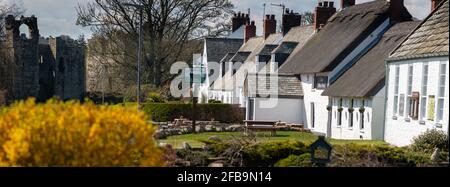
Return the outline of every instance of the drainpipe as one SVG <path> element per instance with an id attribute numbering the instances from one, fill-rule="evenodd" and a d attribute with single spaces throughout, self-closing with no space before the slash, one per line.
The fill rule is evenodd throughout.
<path id="1" fill-rule="evenodd" d="M 389 68 L 388 61 L 386 61 L 385 64 L 385 69 L 386 73 L 385 77 L 385 90 L 384 103 L 383 120 L 382 124 L 383 126 L 382 137 L 384 142 L 386 139 L 385 135 L 386 133 L 386 128 L 387 114 L 386 116 L 387 108 L 387 104 L 389 89 L 389 74 L 390 70 Z"/>

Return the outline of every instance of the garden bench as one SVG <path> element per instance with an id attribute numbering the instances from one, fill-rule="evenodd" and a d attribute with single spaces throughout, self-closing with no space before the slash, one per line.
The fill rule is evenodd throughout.
<path id="1" fill-rule="evenodd" d="M 245 125 L 245 133 L 247 133 L 251 131 L 269 131 L 271 135 L 272 136 L 276 136 L 276 132 L 278 128 L 277 127 L 277 123 L 278 125 L 279 121 L 258 121 L 246 120 L 244 121 Z"/>

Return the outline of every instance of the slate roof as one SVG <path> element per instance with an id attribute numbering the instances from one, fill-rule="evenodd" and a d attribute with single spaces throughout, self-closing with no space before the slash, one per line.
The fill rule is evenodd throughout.
<path id="1" fill-rule="evenodd" d="M 231 52 L 232 52 L 236 53 L 243 44 L 243 40 L 241 39 L 220 38 L 205 38 L 205 40 L 207 51 L 207 58 L 209 62 L 220 62 L 220 60 L 222 60 L 225 55 Z"/>
<path id="2" fill-rule="evenodd" d="M 389 17 L 389 10 L 390 4 L 385 0 L 375 0 L 375 1 L 359 4 L 346 8 L 332 16 L 324 27 L 309 40 L 301 50 L 296 50 L 280 68 L 280 73 L 292 73 L 296 74 L 309 73 L 314 73 L 330 71 L 336 67 L 345 57 L 383 22 Z M 403 20 L 411 20 L 412 17 L 405 7 L 402 13 Z"/>
<path id="3" fill-rule="evenodd" d="M 248 97 L 270 97 L 277 96 L 280 98 L 299 98 L 303 97 L 303 91 L 301 86 L 301 82 L 299 77 L 294 75 L 268 74 L 248 74 L 245 83 L 245 95 Z M 257 87 L 262 86 L 264 87 Z"/>
<path id="4" fill-rule="evenodd" d="M 439 5 L 420 25 L 420 26 L 416 28 L 398 48 L 393 52 L 389 61 L 396 60 L 417 58 L 431 56 L 449 56 L 449 2 L 450 1 L 446 0 Z"/>
<path id="5" fill-rule="evenodd" d="M 419 22 L 411 21 L 406 22 L 397 23 L 388 30 L 377 44 L 363 56 L 348 70 L 324 91 L 322 95 L 336 97 L 353 97 L 358 98 L 375 96 L 385 84 L 385 60 L 389 55 L 391 51 L 400 44 L 413 29 L 419 25 Z"/>

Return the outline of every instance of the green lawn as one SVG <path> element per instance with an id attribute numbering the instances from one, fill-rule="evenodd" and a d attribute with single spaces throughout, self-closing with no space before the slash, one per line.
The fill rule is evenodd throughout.
<path id="1" fill-rule="evenodd" d="M 203 143 L 200 141 L 206 141 L 209 137 L 213 136 L 217 136 L 223 140 L 231 139 L 234 137 L 240 137 L 244 135 L 240 132 L 215 132 L 213 133 L 207 133 L 191 134 L 175 136 L 168 137 L 168 138 L 163 140 L 159 140 L 158 142 L 172 144 L 175 148 L 180 148 L 183 142 L 186 142 L 195 148 L 199 148 L 203 146 Z M 271 142 L 279 141 L 285 141 L 289 140 L 296 141 L 300 141 L 306 143 L 311 143 L 315 141 L 318 137 L 310 133 L 296 132 L 289 132 L 282 131 L 278 132 L 276 137 L 270 137 L 268 133 L 257 133 L 257 140 L 263 142 L 273 141 Z M 349 140 L 339 140 L 329 139 L 329 143 L 336 145 L 353 143 L 356 144 L 386 144 L 381 141 L 371 141 Z"/>

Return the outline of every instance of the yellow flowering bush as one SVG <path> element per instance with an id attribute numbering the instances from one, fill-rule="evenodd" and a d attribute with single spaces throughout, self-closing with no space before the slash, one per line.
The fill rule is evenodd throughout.
<path id="1" fill-rule="evenodd" d="M 74 167 L 143 166 L 163 166 L 161 149 L 157 148 L 153 135 L 155 130 L 148 122 L 145 114 L 135 109 L 120 107 L 97 106 L 91 103 L 87 103 L 50 101 L 44 104 L 36 104 L 34 100 L 29 100 L 24 102 L 20 102 L 0 111 L 0 166 L 34 166 L 41 167 L 64 166 Z"/>

